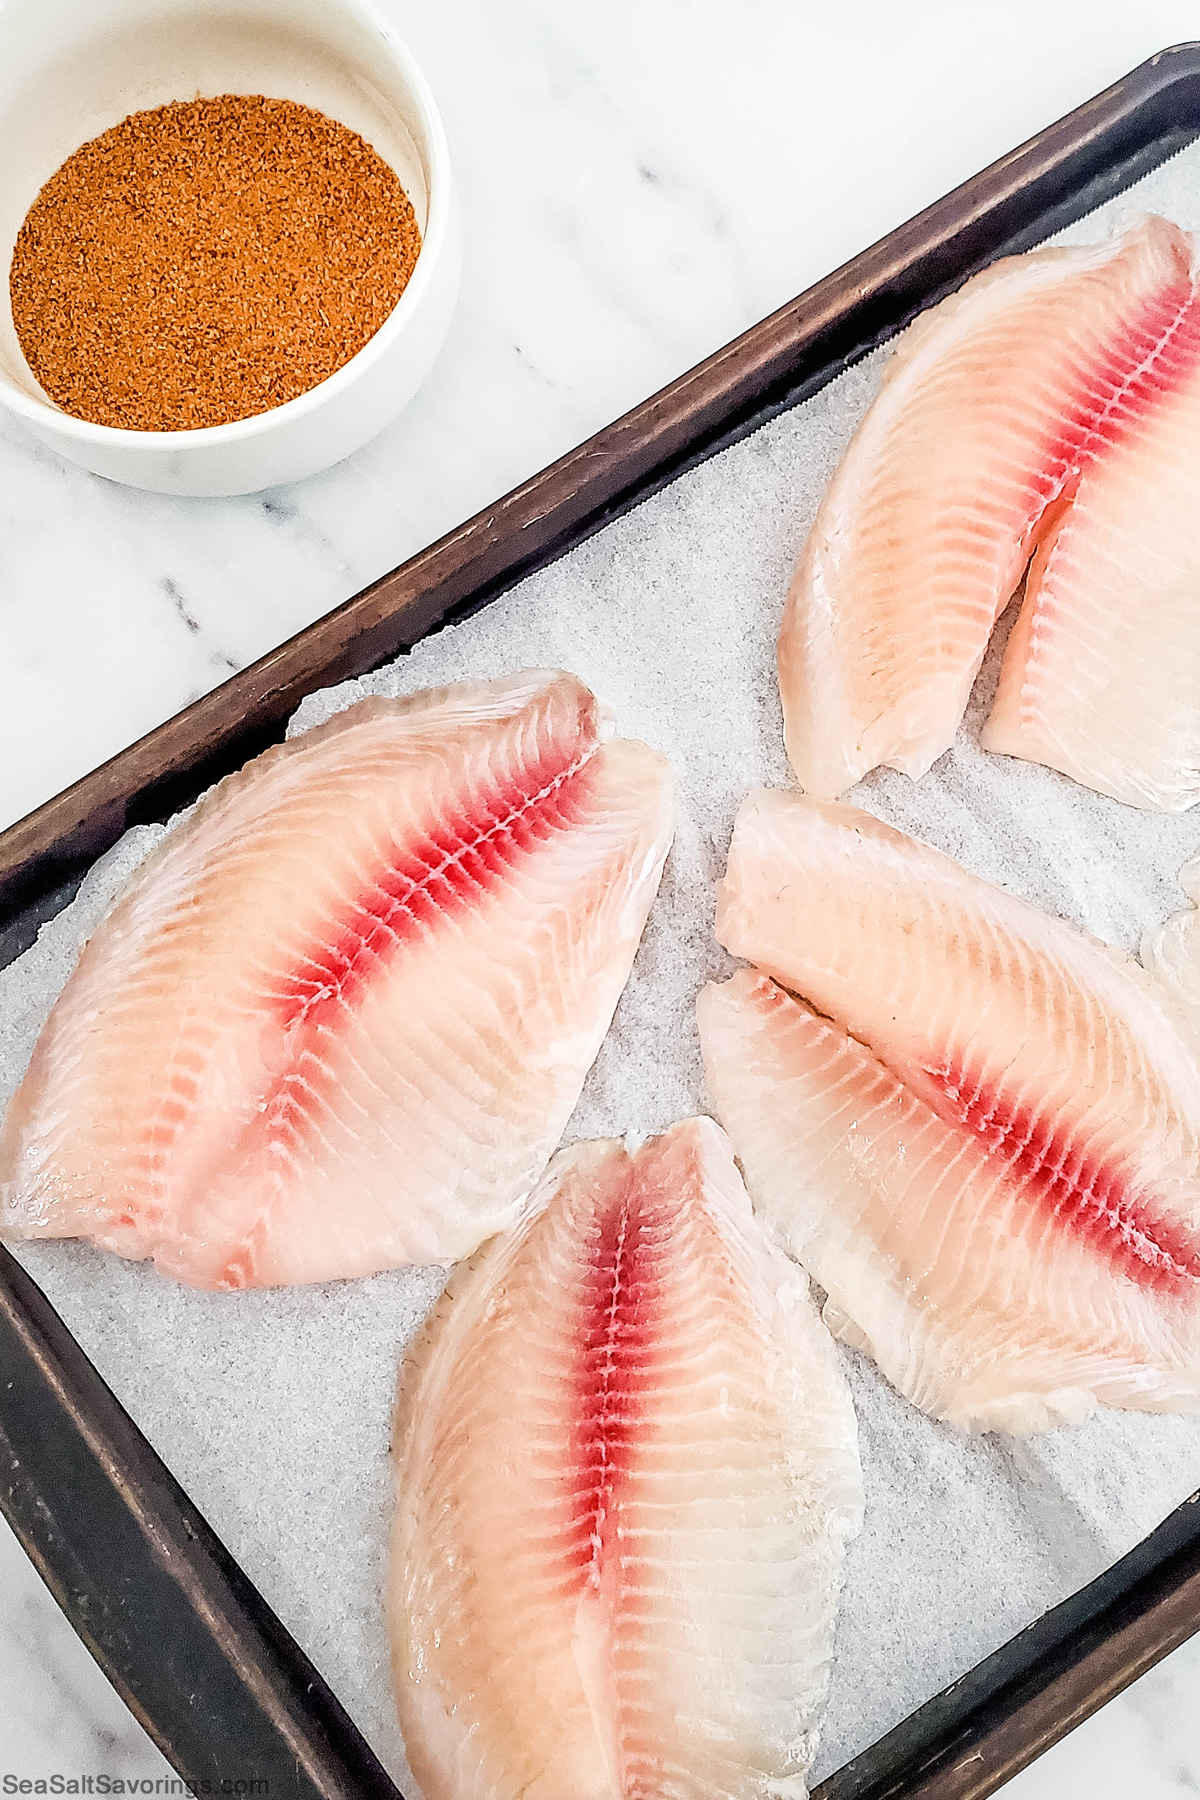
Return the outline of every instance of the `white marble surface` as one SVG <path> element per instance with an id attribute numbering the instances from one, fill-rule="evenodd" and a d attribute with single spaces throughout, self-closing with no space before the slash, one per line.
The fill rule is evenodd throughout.
<path id="1" fill-rule="evenodd" d="M 0 429 L 0 825 L 11 820 L 502 492 L 928 202 L 1162 46 L 1200 33 L 1200 13 L 1186 0 L 1020 0 L 963 6 L 960 0 L 851 0 L 836 9 L 760 0 L 613 0 L 603 9 L 572 0 L 442 1 L 389 0 L 441 97 L 463 193 L 468 254 L 462 304 L 445 356 L 421 397 L 387 434 L 349 463 L 296 488 L 239 501 L 171 501 L 116 488 L 52 461 L 13 426 Z M 161 1774 L 161 1761 L 73 1638 L 9 1536 L 0 1529 L 0 1774 Z M 1150 1800 L 1200 1791 L 1200 1652 L 1186 1648 L 1011 1786 L 1017 1800 L 1076 1793 Z"/>

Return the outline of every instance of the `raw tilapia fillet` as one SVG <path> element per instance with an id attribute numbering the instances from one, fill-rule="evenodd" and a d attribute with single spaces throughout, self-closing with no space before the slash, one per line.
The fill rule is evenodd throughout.
<path id="1" fill-rule="evenodd" d="M 1200 800 L 1200 300 L 1194 294 L 1150 356 L 1137 400 L 1128 400 L 1104 453 L 1087 463 L 1066 512 L 1040 545 L 1030 570 L 1021 611 L 1006 648 L 997 695 L 981 739 L 984 748 L 1043 763 L 1117 800 L 1150 809 L 1178 812 Z"/>
<path id="2" fill-rule="evenodd" d="M 1079 596 L 1046 599 L 1061 658 L 1068 658 L 1076 613 L 1091 619 L 1089 657 L 1147 630 L 1124 713 L 1146 717 L 1146 669 L 1166 669 L 1176 719 L 1190 669 L 1168 670 L 1161 649 L 1179 620 L 1180 602 L 1166 571 L 1197 516 L 1197 443 L 1189 424 L 1198 348 L 1188 235 L 1162 218 L 1151 218 L 1115 242 L 1080 248 L 1050 248 L 999 261 L 924 316 L 902 336 L 876 400 L 854 436 L 821 505 L 792 582 L 779 643 L 779 671 L 789 757 L 805 790 L 834 798 L 878 764 L 920 777 L 953 740 L 994 624 L 1017 589 L 1032 551 L 1049 537 L 1081 480 L 1096 468 L 1096 507 L 1118 496 L 1131 518 L 1146 483 L 1182 443 L 1184 467 L 1172 471 L 1172 495 L 1192 484 L 1188 513 L 1138 568 L 1148 526 L 1175 503 L 1162 495 L 1129 542 L 1116 543 L 1127 520 L 1109 519 L 1106 542 L 1089 552 L 1104 568 L 1098 587 L 1072 565 Z M 1045 675 L 1046 716 L 1061 703 L 1070 714 L 1074 685 L 1058 662 Z M 1169 390 L 1176 397 L 1143 443 L 1141 435 Z M 1153 596 L 1160 615 L 1147 627 L 1141 603 Z M 1132 591 L 1121 586 L 1123 568 L 1135 574 Z M 1109 680 L 1130 679 L 1120 663 Z"/>
<path id="3" fill-rule="evenodd" d="M 573 675 L 535 672 L 358 704 L 306 735 L 271 750 L 219 785 L 139 869 L 89 943 L 50 1017 L 0 1133 L 0 1224 L 13 1237 L 80 1236 L 195 1285 L 222 1288 L 322 1280 L 465 1256 L 515 1217 L 562 1133 L 628 976 L 672 834 L 672 778 L 662 758 L 640 743 L 611 738 L 595 698 Z"/>
<path id="4" fill-rule="evenodd" d="M 1147 1410 L 1193 1410 L 1200 1406 L 1200 1083 L 1183 993 L 1197 993 L 1200 939 L 1194 910 L 1156 951 L 1156 965 L 1174 972 L 1174 995 L 1132 961 L 967 872 L 947 858 L 853 808 L 765 790 L 751 796 L 740 811 L 719 906 L 717 935 L 728 949 L 758 966 L 701 995 L 698 1014 L 709 1087 L 742 1162 L 752 1197 L 828 1295 L 827 1319 L 842 1336 L 868 1348 L 895 1386 L 924 1410 L 968 1429 L 1038 1430 L 1084 1417 L 1100 1403 Z"/>
<path id="5" fill-rule="evenodd" d="M 860 1525 L 862 1504 L 853 1409 L 832 1341 L 821 1327 L 802 1276 L 757 1226 L 725 1135 L 708 1119 L 688 1119 L 631 1154 L 617 1141 L 589 1141 L 558 1154 L 518 1230 L 489 1244 L 452 1282 L 406 1362 L 396 1426 L 397 1498 L 389 1592 L 397 1699 L 409 1760 L 427 1800 L 801 1800 L 827 1681 L 844 1545 Z"/>

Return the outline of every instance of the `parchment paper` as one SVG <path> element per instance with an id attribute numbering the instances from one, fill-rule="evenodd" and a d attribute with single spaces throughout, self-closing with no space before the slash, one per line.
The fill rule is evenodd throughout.
<path id="1" fill-rule="evenodd" d="M 876 388 L 886 350 L 657 496 L 478 615 L 372 677 L 309 697 L 292 724 L 299 732 L 367 692 L 402 693 L 451 679 L 554 664 L 574 670 L 613 706 L 619 730 L 662 748 L 680 776 L 679 833 L 633 976 L 566 1136 L 648 1132 L 707 1106 L 692 1007 L 700 983 L 733 967 L 710 934 L 714 900 L 735 808 L 751 785 L 788 783 L 772 653 L 790 569 L 835 462 Z M 221 1295 L 197 1293 L 79 1244 L 26 1245 L 18 1253 L 112 1387 L 402 1783 L 407 1776 L 392 1708 L 381 1597 L 390 1509 L 389 1418 L 399 1353 L 441 1286 L 442 1270 L 409 1271 L 327 1287 Z M 965 1439 L 924 1419 L 891 1391 L 865 1359 L 843 1352 L 858 1407 L 868 1500 L 866 1529 L 851 1550 L 831 1697 L 815 1778 L 833 1769 L 1134 1545 L 1200 1483 L 1200 1421 L 1111 1413 L 1034 1440 Z M 999 645 L 993 646 L 957 745 L 922 782 L 876 774 L 853 793 L 857 801 L 1035 902 L 1126 948 L 1183 902 L 1175 874 L 1200 848 L 1200 815 L 1154 818 L 1094 795 L 1041 768 L 980 754 L 974 739 L 995 682 Z M 0 1099 L 8 1099 L 81 942 L 161 829 L 139 827 L 94 868 L 77 899 L 0 979 Z M 1200 147 L 1191 148 L 1064 237 L 1083 242 L 1148 209 L 1200 228 Z"/>

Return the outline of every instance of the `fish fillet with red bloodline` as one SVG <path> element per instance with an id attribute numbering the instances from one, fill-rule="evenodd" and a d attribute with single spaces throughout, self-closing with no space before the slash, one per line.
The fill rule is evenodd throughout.
<path id="1" fill-rule="evenodd" d="M 1115 241 L 1097 246 L 1045 249 L 999 261 L 918 320 L 901 338 L 878 395 L 847 449 L 818 511 L 791 585 L 779 643 L 779 670 L 788 752 L 802 786 L 819 797 L 833 798 L 881 763 L 917 777 L 951 744 L 995 622 L 1016 591 L 1031 554 L 1070 504 L 1082 473 L 1118 454 L 1137 460 L 1136 438 L 1167 392 L 1194 377 L 1194 333 L 1178 329 L 1193 303 L 1191 239 L 1175 225 L 1153 216 Z M 1119 601 L 1111 580 L 1096 606 Z"/>
<path id="2" fill-rule="evenodd" d="M 1171 333 L 1156 349 L 1121 414 L 1122 431 L 1085 467 L 1069 508 L 1033 558 L 1020 613 L 1005 651 L 997 696 L 980 740 L 985 748 L 1055 767 L 1084 785 L 1132 805 L 1171 812 L 1186 809 L 1200 799 L 1200 314 L 1200 299 L 1194 295 Z"/>
<path id="3" fill-rule="evenodd" d="M 195 1285 L 225 1288 L 329 1279 L 463 1256 L 513 1219 L 561 1135 L 629 973 L 672 833 L 672 777 L 662 758 L 642 744 L 613 738 L 594 696 L 570 674 L 535 672 L 357 704 L 314 731 L 271 750 L 219 785 L 139 869 L 93 937 L 51 1015 L 0 1132 L 0 1226 L 10 1237 L 81 1236 Z"/>
<path id="4" fill-rule="evenodd" d="M 855 808 L 764 790 L 747 799 L 738 817 L 718 910 L 717 937 L 759 970 L 703 994 L 698 1012 L 710 1090 L 742 1161 L 751 1193 L 830 1297 L 830 1317 L 844 1335 L 867 1345 L 897 1387 L 925 1410 L 970 1429 L 1036 1430 L 1084 1416 L 1101 1403 L 1155 1411 L 1200 1407 L 1200 1071 L 1181 1005 L 1155 977 L 1169 963 L 1177 990 L 1196 989 L 1200 958 L 1194 926 L 1173 937 L 1150 972 Z"/>
<path id="5" fill-rule="evenodd" d="M 708 1119 L 688 1119 L 630 1153 L 617 1140 L 585 1142 L 557 1155 L 517 1231 L 491 1241 L 451 1282 L 405 1362 L 394 1438 L 397 1492 L 388 1599 L 397 1699 L 408 1759 L 427 1800 L 803 1800 L 827 1680 L 844 1545 L 860 1525 L 862 1501 L 853 1410 L 834 1344 L 821 1327 L 802 1275 L 757 1225 L 725 1135 Z"/>

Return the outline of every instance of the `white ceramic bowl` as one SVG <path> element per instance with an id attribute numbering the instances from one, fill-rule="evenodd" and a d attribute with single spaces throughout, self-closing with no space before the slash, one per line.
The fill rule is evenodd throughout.
<path id="1" fill-rule="evenodd" d="M 0 0 L 0 403 L 60 454 L 102 475 L 146 489 L 185 495 L 241 494 L 306 476 L 345 457 L 374 436 L 409 400 L 429 371 L 448 331 L 461 271 L 460 225 L 444 132 L 431 92 L 410 53 L 383 19 L 357 0 Z M 174 100 L 224 93 L 261 93 L 310 105 L 358 131 L 396 171 L 414 207 L 423 243 L 411 280 L 389 318 L 360 352 L 325 382 L 280 407 L 227 425 L 176 432 L 139 432 L 93 424 L 68 415 L 45 396 L 24 361 L 12 322 L 8 277 L 16 234 L 38 190 L 74 150 L 130 113 Z"/>

